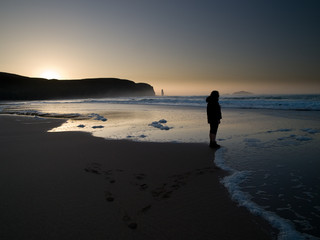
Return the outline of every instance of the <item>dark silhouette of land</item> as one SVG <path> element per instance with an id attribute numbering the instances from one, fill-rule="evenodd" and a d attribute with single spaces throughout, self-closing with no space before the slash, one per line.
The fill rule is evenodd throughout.
<path id="1" fill-rule="evenodd" d="M 72 80 L 57 80 L 55 79 L 49 80 L 41 78 L 32 78 L 9 73 L 0 72 L 0 100 L 31 100 L 54 99 L 88 98 L 118 97 L 123 96 L 155 96 L 154 88 L 150 85 L 145 83 L 138 83 L 128 80 L 113 78 L 99 78 Z"/>
<path id="2" fill-rule="evenodd" d="M 245 91 L 237 91 L 239 92 L 234 92 L 233 95 L 252 95 L 253 93 Z"/>

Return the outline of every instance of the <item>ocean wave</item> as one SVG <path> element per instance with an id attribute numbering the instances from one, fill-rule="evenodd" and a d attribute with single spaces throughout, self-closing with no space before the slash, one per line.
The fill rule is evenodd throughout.
<path id="1" fill-rule="evenodd" d="M 25 116 L 39 117 L 50 118 L 60 118 L 65 119 L 84 120 L 88 120 L 90 119 L 104 122 L 108 120 L 105 117 L 95 113 L 88 114 L 72 113 L 45 113 L 40 111 L 34 110 L 2 110 L 1 112 L 0 110 L 0 114 L 16 115 Z"/>
<path id="2" fill-rule="evenodd" d="M 226 164 L 224 160 L 224 156 L 226 149 L 222 148 L 215 153 L 215 159 L 214 161 L 217 167 L 229 172 L 230 174 L 222 179 L 221 182 L 227 189 L 232 199 L 236 202 L 241 206 L 245 207 L 254 215 L 259 216 L 263 218 L 269 222 L 273 227 L 279 230 L 278 240 L 301 240 L 313 238 L 314 237 L 309 235 L 307 236 L 295 230 L 295 229 L 292 223 L 288 220 L 282 218 L 275 213 L 270 211 L 268 211 L 251 200 L 252 197 L 241 189 L 240 184 L 244 182 L 250 175 L 250 171 L 238 171 L 230 167 Z"/>
<path id="3" fill-rule="evenodd" d="M 17 115 L 30 116 L 41 117 L 60 118 L 65 118 L 72 119 L 77 118 L 79 119 L 83 117 L 85 117 L 80 114 L 76 113 L 45 113 L 35 110 L 3 110 L 2 109 L 1 114 Z"/>
<path id="4" fill-rule="evenodd" d="M 225 95 L 220 96 L 220 105 L 224 108 L 247 109 L 264 109 L 285 110 L 308 111 L 320 111 L 320 95 L 251 95 L 247 96 Z M 206 107 L 206 96 L 156 96 L 154 97 L 129 97 L 109 98 L 105 98 L 62 100 L 35 101 L 21 102 L 7 102 L 4 104 L 9 105 L 40 104 L 40 105 L 47 104 L 126 104 L 149 105 L 171 106 L 194 107 Z"/>

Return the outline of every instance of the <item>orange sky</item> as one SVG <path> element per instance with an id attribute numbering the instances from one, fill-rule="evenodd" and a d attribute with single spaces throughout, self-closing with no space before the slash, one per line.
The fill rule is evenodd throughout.
<path id="1" fill-rule="evenodd" d="M 168 95 L 206 95 L 214 88 L 225 94 L 243 90 L 259 93 L 320 93 L 320 31 L 318 25 L 320 21 L 318 12 L 320 4 L 318 1 L 291 1 L 287 3 L 275 1 L 185 1 L 181 0 L 173 1 L 127 1 L 71 0 L 65 1 L 27 0 L 4 0 L 1 5 L 0 14 L 1 43 L 0 48 L 0 71 L 38 77 L 43 76 L 44 72 L 50 71 L 65 79 L 105 77 L 113 77 L 129 79 L 138 82 L 146 82 L 153 85 L 158 95 L 163 88 Z"/>

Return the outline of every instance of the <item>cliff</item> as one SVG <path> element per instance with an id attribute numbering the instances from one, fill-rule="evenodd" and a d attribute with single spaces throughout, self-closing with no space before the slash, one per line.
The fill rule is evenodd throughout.
<path id="1" fill-rule="evenodd" d="M 87 98 L 119 97 L 122 96 L 155 96 L 154 88 L 150 85 L 145 83 L 136 83 L 132 81 L 114 78 L 98 78 L 75 80 L 49 80 L 41 78 L 32 78 L 8 73 L 0 72 L 0 100 L 32 100 L 55 99 Z"/>

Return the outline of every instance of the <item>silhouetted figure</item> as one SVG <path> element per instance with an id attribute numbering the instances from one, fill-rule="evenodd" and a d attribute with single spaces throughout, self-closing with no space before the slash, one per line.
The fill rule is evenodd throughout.
<path id="1" fill-rule="evenodd" d="M 164 92 L 162 88 L 161 92 L 161 96 L 164 96 Z"/>
<path id="2" fill-rule="evenodd" d="M 210 97 L 209 95 L 206 99 L 207 105 L 207 114 L 208 122 L 210 125 L 210 131 L 209 135 L 210 139 L 210 145 L 208 145 L 212 148 L 221 148 L 219 147 L 221 146 L 216 143 L 216 136 L 218 128 L 220 121 L 222 118 L 221 112 L 221 108 L 219 102 L 219 92 L 217 91 L 212 91 Z"/>

